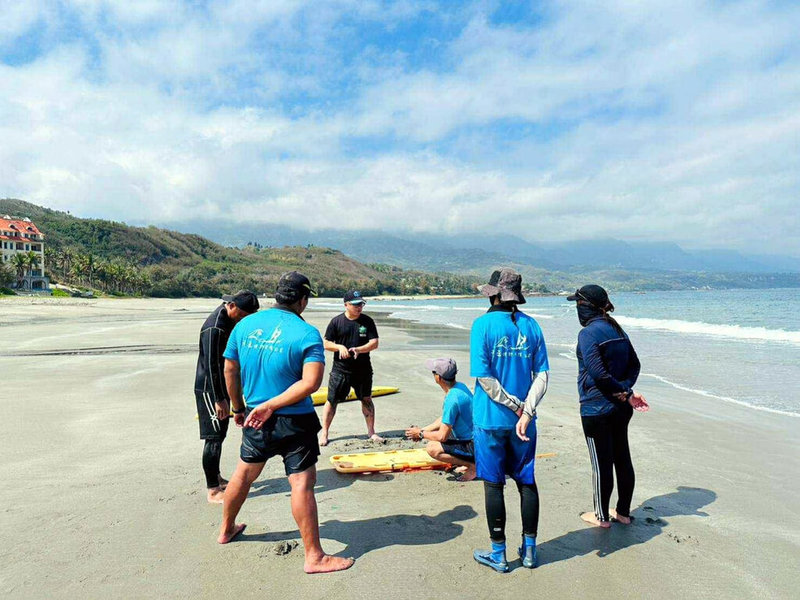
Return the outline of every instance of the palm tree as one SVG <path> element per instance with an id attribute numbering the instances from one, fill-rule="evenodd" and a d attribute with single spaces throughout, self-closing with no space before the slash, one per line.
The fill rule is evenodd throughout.
<path id="1" fill-rule="evenodd" d="M 40 258 L 39 254 L 33 251 L 29 251 L 26 253 L 27 259 L 29 276 L 32 276 L 32 272 L 40 266 Z"/>
<path id="2" fill-rule="evenodd" d="M 60 254 L 60 263 L 62 274 L 65 279 L 69 276 L 75 256 L 74 252 L 69 249 L 64 249 Z"/>
<path id="3" fill-rule="evenodd" d="M 100 260 L 95 267 L 95 272 L 101 284 L 100 286 L 105 292 L 110 288 L 109 282 L 113 281 L 111 263 Z"/>
<path id="4" fill-rule="evenodd" d="M 17 289 L 22 289 L 23 283 L 24 283 L 25 273 L 28 267 L 28 255 L 21 253 L 12 254 L 11 265 L 15 271 L 17 283 Z"/>
<path id="5" fill-rule="evenodd" d="M 90 252 L 85 256 L 85 260 L 84 264 L 88 273 L 89 282 L 89 286 L 93 288 L 94 280 L 94 273 L 97 261 L 96 257 Z"/>
<path id="6" fill-rule="evenodd" d="M 80 259 L 80 255 L 77 255 L 75 261 L 71 265 L 69 272 L 72 278 L 73 278 L 73 282 L 82 283 L 82 278 L 84 271 Z"/>
<path id="7" fill-rule="evenodd" d="M 55 272 L 55 266 L 58 261 L 59 256 L 59 252 L 48 246 L 44 250 L 44 262 L 46 266 L 48 272 Z"/>

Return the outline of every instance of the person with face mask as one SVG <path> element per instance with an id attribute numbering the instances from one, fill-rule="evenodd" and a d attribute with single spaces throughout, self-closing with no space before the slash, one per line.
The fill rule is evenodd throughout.
<path id="1" fill-rule="evenodd" d="M 640 371 L 640 362 L 628 336 L 610 314 L 615 309 L 604 288 L 591 284 L 582 287 L 566 299 L 576 303 L 579 322 L 583 327 L 579 334 L 576 352 L 579 366 L 578 382 L 581 420 L 589 451 L 593 474 L 594 511 L 581 514 L 581 518 L 587 523 L 609 529 L 612 520 L 625 524 L 631 523 L 630 508 L 635 482 L 635 475 L 631 459 L 627 433 L 628 425 L 634 410 L 643 412 L 650 409 L 645 398 L 632 390 Z M 617 477 L 618 499 L 615 510 L 609 510 L 610 497 L 614 487 L 614 471 Z"/>

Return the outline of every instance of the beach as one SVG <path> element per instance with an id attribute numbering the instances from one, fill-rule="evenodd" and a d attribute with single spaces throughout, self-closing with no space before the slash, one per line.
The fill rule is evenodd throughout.
<path id="1" fill-rule="evenodd" d="M 800 584 L 800 460 L 800 419 L 729 403 L 644 378 L 637 388 L 652 404 L 649 414 L 635 414 L 629 434 L 637 477 L 632 524 L 604 531 L 584 526 L 577 515 L 592 508 L 590 464 L 579 420 L 575 386 L 576 362 L 550 351 L 551 384 L 539 411 L 537 452 L 556 455 L 536 462 L 541 506 L 538 541 L 539 568 L 500 575 L 473 562 L 471 550 L 488 546 L 481 482 L 460 483 L 442 471 L 364 475 L 337 474 L 328 459 L 338 453 L 423 447 L 402 439 L 406 426 L 427 424 L 441 414 L 442 394 L 423 365 L 425 358 L 451 354 L 459 363 L 461 380 L 469 385 L 468 331 L 377 317 L 381 346 L 372 358 L 376 385 L 399 386 L 401 393 L 375 399 L 377 431 L 388 440 L 381 446 L 367 441 L 359 404 L 341 405 L 318 465 L 317 495 L 322 544 L 327 552 L 356 557 L 355 567 L 341 574 L 305 576 L 302 550 L 289 507 L 289 490 L 280 459 L 270 460 L 239 515 L 248 529 L 234 544 L 216 544 L 222 507 L 206 503 L 193 391 L 199 328 L 218 300 L 0 298 L 0 379 L 9 418 L 0 445 L 0 463 L 8 481 L 0 489 L 3 540 L 0 549 L 0 594 L 7 598 L 287 598 L 500 598 L 533 593 L 558 598 L 795 598 Z M 506 488 L 510 560 L 520 532 L 517 491 L 512 484 Z M 232 427 L 223 449 L 223 475 L 230 475 L 237 461 L 240 431 Z M 306 320 L 323 330 L 336 310 L 326 305 L 303 313 Z"/>

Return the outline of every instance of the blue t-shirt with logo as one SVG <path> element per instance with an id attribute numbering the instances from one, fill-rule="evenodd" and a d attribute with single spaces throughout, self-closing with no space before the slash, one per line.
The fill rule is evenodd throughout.
<path id="1" fill-rule="evenodd" d="M 318 330 L 307 323 L 294 312 L 276 307 L 247 316 L 234 327 L 223 354 L 225 358 L 239 362 L 245 403 L 248 408 L 252 408 L 280 394 L 302 378 L 303 364 L 311 362 L 325 363 L 323 342 Z M 314 411 L 312 400 L 309 396 L 295 404 L 277 410 L 275 414 L 306 414 Z"/>
<path id="2" fill-rule="evenodd" d="M 458 382 L 451 389 L 445 397 L 443 406 L 442 423 L 452 427 L 452 437 L 459 440 L 467 440 L 472 439 L 473 422 L 472 411 L 472 406 L 473 396 L 469 389 L 465 384 Z"/>
<path id="3" fill-rule="evenodd" d="M 474 377 L 492 377 L 498 380 L 505 390 L 522 401 L 526 399 L 532 384 L 533 374 L 550 370 L 544 338 L 541 329 L 535 319 L 521 312 L 515 312 L 516 322 L 512 321 L 512 313 L 503 307 L 496 306 L 473 322 L 470 339 L 470 374 Z M 473 417 L 475 426 L 489 430 L 514 428 L 519 418 L 511 409 L 492 401 L 476 380 L 473 402 Z"/>

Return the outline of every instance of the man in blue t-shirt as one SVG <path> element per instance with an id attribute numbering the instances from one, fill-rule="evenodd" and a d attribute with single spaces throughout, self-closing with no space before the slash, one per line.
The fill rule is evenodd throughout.
<path id="1" fill-rule="evenodd" d="M 244 427 L 239 462 L 225 493 L 222 523 L 218 543 L 226 544 L 244 531 L 246 524 L 236 524 L 235 519 L 250 490 L 269 458 L 280 454 L 290 484 L 292 513 L 299 527 L 305 550 L 304 570 L 308 573 L 338 571 L 351 567 L 354 560 L 325 555 L 320 544 L 317 505 L 314 493 L 317 457 L 320 453 L 316 434 L 321 428 L 310 397 L 320 386 L 324 370 L 324 351 L 320 333 L 300 316 L 307 306 L 312 291 L 308 278 L 295 271 L 281 275 L 275 295 L 276 305 L 269 310 L 253 314 L 239 322 L 231 333 L 224 353 L 226 382 L 236 426 Z"/>
<path id="2" fill-rule="evenodd" d="M 473 429 L 472 408 L 472 394 L 467 386 L 456 381 L 457 367 L 455 360 L 451 358 L 437 358 L 426 362 L 427 368 L 432 371 L 434 380 L 445 393 L 442 416 L 434 422 L 422 428 L 412 427 L 406 430 L 406 437 L 415 440 L 429 440 L 426 449 L 431 457 L 445 463 L 456 465 L 464 473 L 458 481 L 472 481 L 476 476 L 474 452 L 472 440 Z"/>
<path id="3" fill-rule="evenodd" d="M 487 516 L 492 550 L 474 552 L 475 560 L 500 572 L 509 571 L 505 550 L 505 507 L 503 493 L 506 475 L 515 480 L 521 497 L 523 535 L 519 553 L 524 567 L 534 568 L 536 560 L 535 546 L 539 512 L 539 501 L 534 474 L 536 435 L 536 407 L 546 392 L 549 367 L 543 333 L 534 319 L 518 310 L 517 305 L 526 302 L 521 291 L 522 276 L 511 269 L 504 268 L 492 273 L 489 283 L 481 287 L 481 292 L 490 299 L 491 309 L 473 322 L 470 345 L 471 373 L 476 379 L 473 402 L 474 444 L 478 477 L 484 480 Z"/>

